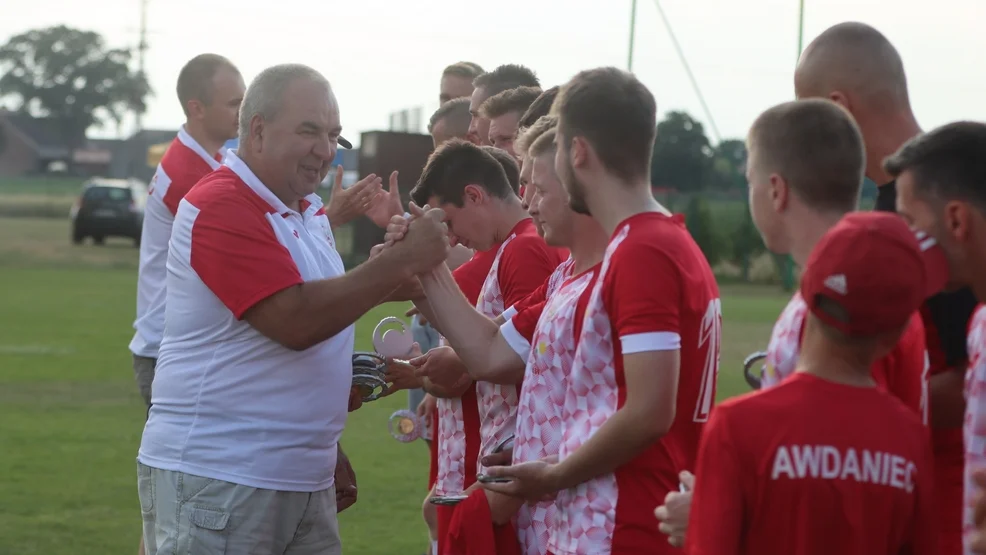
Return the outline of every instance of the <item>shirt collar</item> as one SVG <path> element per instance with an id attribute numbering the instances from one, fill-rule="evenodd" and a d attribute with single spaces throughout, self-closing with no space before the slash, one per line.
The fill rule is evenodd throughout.
<path id="1" fill-rule="evenodd" d="M 179 131 L 177 137 L 182 144 L 194 152 L 206 162 L 211 168 L 213 170 L 219 169 L 221 163 L 214 157 L 209 155 L 205 150 L 187 131 L 183 124 Z"/>

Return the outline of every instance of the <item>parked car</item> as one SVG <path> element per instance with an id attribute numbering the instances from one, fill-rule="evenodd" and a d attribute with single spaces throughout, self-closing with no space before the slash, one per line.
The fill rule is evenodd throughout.
<path id="1" fill-rule="evenodd" d="M 69 213 L 72 224 L 72 240 L 76 245 L 81 243 L 90 236 L 95 244 L 100 245 L 104 243 L 106 237 L 125 237 L 133 240 L 135 246 L 139 246 L 141 235 L 144 208 L 146 204 L 147 192 L 146 186 L 136 180 L 93 178 L 84 183 L 80 194 Z"/>

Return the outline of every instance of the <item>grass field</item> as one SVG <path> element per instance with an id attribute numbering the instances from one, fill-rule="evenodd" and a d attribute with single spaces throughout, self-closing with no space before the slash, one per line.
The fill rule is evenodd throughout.
<path id="1" fill-rule="evenodd" d="M 129 241 L 109 239 L 104 247 L 70 245 L 66 220 L 17 218 L 0 220 L 0 555 L 85 554 L 102 555 L 134 553 L 139 537 L 139 507 L 136 495 L 135 460 L 145 409 L 134 386 L 128 347 L 134 307 L 137 252 Z M 350 416 L 343 441 L 358 475 L 360 502 L 339 517 L 346 553 L 417 555 L 424 551 L 426 537 L 420 515 L 420 503 L 426 491 L 427 453 L 425 443 L 401 444 L 392 439 L 385 428 L 388 415 L 406 405 L 406 396 L 401 394 L 365 406 Z M 787 298 L 774 288 L 723 287 L 724 326 L 719 394 L 721 398 L 747 390 L 738 370 L 745 355 L 764 347 L 771 326 Z M 380 317 L 402 313 L 403 305 L 380 306 L 358 324 L 357 348 L 368 349 L 371 330 Z"/>

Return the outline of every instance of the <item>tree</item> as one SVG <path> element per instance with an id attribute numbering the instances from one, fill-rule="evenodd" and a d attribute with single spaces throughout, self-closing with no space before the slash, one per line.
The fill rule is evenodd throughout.
<path id="1" fill-rule="evenodd" d="M 711 267 L 720 261 L 723 252 L 723 238 L 720 234 L 710 207 L 708 203 L 702 195 L 696 194 L 691 196 L 685 212 L 685 223 L 689 232 L 704 254 Z"/>
<path id="2" fill-rule="evenodd" d="M 746 179 L 745 175 L 747 155 L 744 141 L 733 139 L 728 139 L 720 142 L 714 149 L 713 176 L 712 183 L 716 188 L 727 191 L 741 189 L 746 188 Z"/>
<path id="3" fill-rule="evenodd" d="M 37 116 L 49 116 L 59 119 L 71 144 L 78 144 L 84 139 L 86 130 L 96 124 L 102 125 L 110 121 L 119 124 L 128 111 L 143 113 L 146 109 L 146 98 L 151 92 L 144 74 L 130 70 L 131 51 L 124 49 L 110 49 L 105 46 L 104 40 L 98 33 L 61 26 L 33 30 L 12 37 L 0 50 L 0 97 L 13 97 L 19 100 L 17 108 Z"/>
<path id="4" fill-rule="evenodd" d="M 652 160 L 651 181 L 655 187 L 668 187 L 684 192 L 697 192 L 705 187 L 712 171 L 713 151 L 701 123 L 695 120 L 688 113 L 672 111 L 658 125 Z"/>

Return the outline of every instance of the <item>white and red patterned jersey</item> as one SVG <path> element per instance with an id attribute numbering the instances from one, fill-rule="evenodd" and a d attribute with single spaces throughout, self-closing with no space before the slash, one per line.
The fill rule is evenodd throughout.
<path id="1" fill-rule="evenodd" d="M 437 420 L 436 451 L 437 463 L 435 489 L 436 495 L 446 495 L 459 494 L 475 482 L 475 473 L 471 471 L 476 465 L 480 442 L 478 406 L 475 383 L 458 398 L 438 398 L 436 406 Z M 488 251 L 477 251 L 471 259 L 457 268 L 453 273 L 455 281 L 469 302 L 475 303 L 497 252 L 495 248 Z"/>
<path id="2" fill-rule="evenodd" d="M 574 259 L 569 257 L 556 268 L 545 282 L 533 292 L 513 305 L 504 310 L 502 314 L 504 321 L 510 320 L 519 312 L 527 308 L 544 302 L 570 277 L 574 267 Z"/>
<path id="3" fill-rule="evenodd" d="M 623 356 L 646 352 L 675 350 L 681 352 L 675 418 L 669 432 L 612 473 L 600 476 L 557 494 L 557 518 L 548 547 L 554 555 L 680 553 L 655 526 L 653 511 L 670 491 L 677 491 L 679 471 L 693 469 L 700 435 L 713 407 L 718 369 L 721 331 L 721 309 L 717 283 L 703 254 L 685 228 L 682 217 L 645 212 L 624 220 L 616 229 L 607 249 L 600 272 L 589 299 L 566 392 L 559 459 L 563 461 L 590 439 L 600 427 L 624 405 L 627 395 Z"/>
<path id="4" fill-rule="evenodd" d="M 157 168 L 150 185 L 143 218 L 138 273 L 135 332 L 129 347 L 135 355 L 156 359 L 164 331 L 168 249 L 176 213 L 180 202 L 193 186 L 206 175 L 220 167 L 220 158 L 211 156 L 183 127 L 169 146 Z"/>
<path id="5" fill-rule="evenodd" d="M 925 341 L 925 331 L 919 312 L 914 313 L 894 350 L 872 364 L 872 376 L 880 388 L 892 394 L 921 416 L 923 422 L 928 425 L 928 378 L 930 366 Z M 768 389 L 781 383 L 793 374 L 797 366 L 808 307 L 799 293 L 795 293 L 775 324 L 768 346 L 765 369 L 762 381 L 762 389 Z"/>
<path id="6" fill-rule="evenodd" d="M 545 302 L 524 309 L 501 327 L 501 333 L 518 354 L 528 359 L 517 411 L 516 439 L 514 443 L 513 464 L 541 459 L 559 454 L 565 396 L 586 305 L 601 266 L 597 265 L 585 272 L 562 282 Z M 555 523 L 556 505 L 554 500 L 522 505 L 518 512 L 515 523 L 522 551 L 526 555 L 543 555 L 547 554 L 550 532 Z"/>
<path id="7" fill-rule="evenodd" d="M 969 365 L 966 375 L 966 409 L 963 429 L 964 433 L 965 454 L 963 516 L 963 541 L 965 553 L 970 554 L 969 544 L 970 534 L 974 532 L 973 513 L 974 501 L 980 493 L 979 488 L 972 479 L 974 473 L 986 467 L 986 305 L 979 305 L 970 321 L 967 337 L 967 350 L 969 357 Z"/>
<path id="8" fill-rule="evenodd" d="M 477 310 L 491 319 L 500 316 L 505 308 L 524 298 L 544 283 L 558 265 L 557 251 L 548 247 L 537 233 L 532 220 L 526 219 L 518 223 L 501 245 L 476 303 Z M 481 445 L 479 459 L 492 453 L 493 448 L 515 432 L 519 385 L 503 385 L 480 381 L 476 385 L 479 408 Z M 484 473 L 484 467 L 477 462 L 477 473 Z"/>

